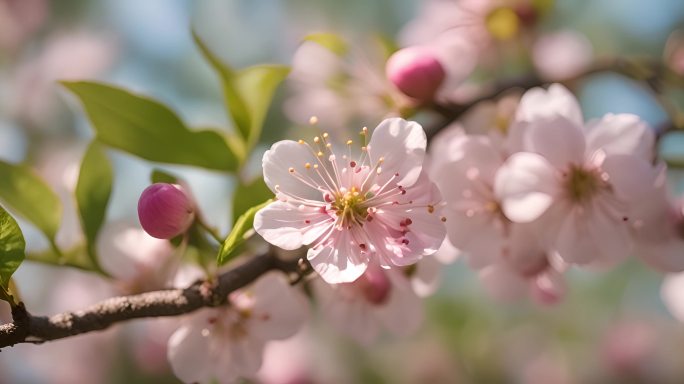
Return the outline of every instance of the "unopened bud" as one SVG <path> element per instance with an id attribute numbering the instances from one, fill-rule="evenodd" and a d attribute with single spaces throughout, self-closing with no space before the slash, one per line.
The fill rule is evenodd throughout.
<path id="1" fill-rule="evenodd" d="M 194 219 L 194 206 L 191 200 L 179 185 L 162 183 L 157 183 L 150 186 L 143 191 L 138 202 L 138 214 L 141 225 L 148 234 L 156 238 L 165 239 L 170 239 L 186 231 L 192 223 Z"/>
<path id="2" fill-rule="evenodd" d="M 432 100 L 435 94 L 443 82 L 446 76 L 445 69 L 435 55 L 429 48 L 417 46 L 402 49 L 394 53 L 389 59 L 386 65 L 386 74 L 389 80 L 402 92 L 408 96 L 423 102 Z"/>

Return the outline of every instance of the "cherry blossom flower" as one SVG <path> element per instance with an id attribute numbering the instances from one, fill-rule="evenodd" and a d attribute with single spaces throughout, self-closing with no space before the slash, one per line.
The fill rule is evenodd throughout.
<path id="1" fill-rule="evenodd" d="M 184 324 L 169 338 L 168 357 L 173 371 L 182 381 L 205 383 L 215 382 L 230 383 L 240 378 L 253 378 L 261 366 L 263 349 L 269 340 L 285 339 L 296 334 L 308 315 L 308 304 L 301 292 L 292 287 L 281 274 L 271 272 L 259 278 L 253 285 L 229 295 L 230 306 L 219 308 L 204 309 L 189 316 Z"/>
<path id="2" fill-rule="evenodd" d="M 362 344 L 367 345 L 376 340 L 380 334 L 381 330 L 386 330 L 397 336 L 407 336 L 417 331 L 423 321 L 424 316 L 421 299 L 414 292 L 406 275 L 399 269 L 386 270 L 375 264 L 370 264 L 362 276 L 353 283 L 328 284 L 317 279 L 314 284 L 314 291 L 320 303 L 321 311 L 327 322 L 343 333 L 353 338 Z"/>
<path id="3" fill-rule="evenodd" d="M 139 227 L 123 222 L 110 222 L 105 225 L 101 233 L 97 244 L 98 256 L 103 269 L 117 279 L 120 289 L 125 292 L 134 293 L 160 289 L 168 287 L 178 269 L 180 261 L 171 245 L 168 241 L 152 237 Z"/>
<path id="4" fill-rule="evenodd" d="M 540 235 L 566 262 L 583 264 L 596 261 L 614 261 L 628 256 L 632 242 L 629 231 L 630 208 L 644 198 L 654 188 L 655 170 L 649 163 L 652 151 L 653 134 L 649 127 L 634 115 L 607 115 L 601 119 L 584 124 L 577 102 L 561 85 L 555 85 L 547 92 L 538 88 L 523 96 L 518 111 L 515 137 L 522 151 L 511 155 L 497 172 L 494 184 L 495 195 L 500 199 L 502 212 L 513 222 L 524 223 L 537 222 Z"/>
<path id="5" fill-rule="evenodd" d="M 535 42 L 533 49 L 532 56 L 534 64 L 541 76 L 546 79 L 553 80 L 558 80 L 567 79 L 578 74 L 589 66 L 593 58 L 593 48 L 590 41 L 583 35 L 577 32 L 570 30 L 565 30 L 544 35 Z"/>
<path id="6" fill-rule="evenodd" d="M 298 49 L 293 57 L 292 70 L 288 82 L 293 93 L 284 105 L 285 112 L 290 119 L 300 124 L 306 124 L 312 115 L 316 115 L 321 124 L 330 128 L 332 136 L 346 136 L 348 127 L 356 123 L 365 124 L 369 121 L 376 121 L 387 117 L 398 116 L 401 109 L 411 104 L 410 99 L 397 90 L 384 75 L 384 58 L 377 49 L 361 50 L 355 47 L 343 52 L 335 52 L 313 41 L 305 41 Z"/>
<path id="7" fill-rule="evenodd" d="M 279 199 L 256 213 L 254 228 L 267 242 L 287 250 L 293 250 L 305 245 L 309 246 L 307 256 L 313 267 L 328 283 L 352 282 L 362 275 L 371 261 L 385 267 L 413 265 L 424 256 L 434 254 L 439 248 L 445 235 L 439 192 L 423 170 L 426 141 L 425 133 L 420 125 L 397 118 L 384 120 L 375 130 L 366 144 L 367 130 L 362 131 L 364 142 L 360 156 L 356 157 L 352 154 L 352 140 L 348 141 L 347 152 L 335 151 L 326 134 L 314 139 L 314 144 L 286 140 L 276 143 L 263 156 L 264 180 Z"/>
<path id="8" fill-rule="evenodd" d="M 536 26 L 540 17 L 547 11 L 546 7 L 538 2 L 524 0 L 512 2 L 505 0 L 435 0 L 425 2 L 417 18 L 412 21 L 401 33 L 400 40 L 406 45 L 423 44 L 440 38 L 445 35 L 458 36 L 467 42 L 482 56 L 494 53 L 492 49 L 498 44 L 507 42 L 519 38 Z"/>
<path id="9" fill-rule="evenodd" d="M 463 251 L 470 266 L 479 269 L 489 265 L 505 261 L 511 269 L 524 276 L 535 275 L 546 268 L 548 264 L 546 258 L 547 252 L 537 240 L 529 224 L 515 223 L 506 217 L 501 209 L 501 201 L 494 193 L 494 182 L 496 173 L 504 161 L 503 151 L 493 144 L 489 136 L 471 135 L 465 137 L 455 136 L 452 143 L 442 143 L 449 148 L 449 158 L 439 163 L 434 177 L 444 197 L 444 214 L 446 218 L 447 237 L 455 247 Z M 433 156 L 443 156 L 440 152 L 430 151 Z"/>

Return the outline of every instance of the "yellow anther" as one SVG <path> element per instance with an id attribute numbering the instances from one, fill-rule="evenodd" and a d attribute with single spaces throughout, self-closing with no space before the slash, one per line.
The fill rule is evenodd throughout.
<path id="1" fill-rule="evenodd" d="M 381 157 L 378 159 L 378 163 L 383 163 L 385 159 L 383 158 L 385 157 Z"/>
<path id="2" fill-rule="evenodd" d="M 349 145 L 350 145 L 354 142 L 351 140 L 349 140 L 346 142 L 348 146 Z"/>
<path id="3" fill-rule="evenodd" d="M 294 173 L 295 171 L 296 170 L 292 167 L 291 167 L 287 170 L 291 173 Z"/>
<path id="4" fill-rule="evenodd" d="M 322 136 L 323 136 L 323 138 L 327 139 L 329 136 L 330 135 L 326 132 L 324 132 Z"/>
<path id="5" fill-rule="evenodd" d="M 433 205 L 428 205 L 427 208 L 428 212 L 432 214 L 433 212 L 434 214 L 435 209 Z"/>
<path id="6" fill-rule="evenodd" d="M 317 135 L 315 138 L 314 136 L 314 141 L 315 143 L 319 143 L 320 141 L 320 139 Z"/>
<path id="7" fill-rule="evenodd" d="M 305 162 L 305 167 L 306 169 L 310 169 L 311 168 L 311 164 L 307 162 L 306 164 Z"/>
<path id="8" fill-rule="evenodd" d="M 366 148 L 368 147 L 365 146 L 361 147 L 362 152 L 363 151 L 366 151 L 368 149 Z"/>
<path id="9" fill-rule="evenodd" d="M 318 164 L 315 164 L 313 165 L 314 169 L 318 169 Z"/>
<path id="10" fill-rule="evenodd" d="M 317 116 L 311 116 L 309 119 L 309 124 L 311 125 L 315 125 L 317 124 L 319 120 Z"/>
<path id="11" fill-rule="evenodd" d="M 301 139 L 297 141 L 299 142 L 297 143 L 301 144 L 305 144 L 305 141 Z"/>
<path id="12" fill-rule="evenodd" d="M 317 154 L 318 157 L 322 157 L 323 156 L 323 152 L 319 151 Z"/>
<path id="13" fill-rule="evenodd" d="M 330 149 L 332 146 L 332 144 L 331 143 L 327 143 L 326 146 L 326 148 Z"/>

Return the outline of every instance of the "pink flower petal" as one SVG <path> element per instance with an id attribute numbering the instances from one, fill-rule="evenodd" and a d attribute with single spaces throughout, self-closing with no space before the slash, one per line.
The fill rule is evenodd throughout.
<path id="1" fill-rule="evenodd" d="M 522 152 L 512 155 L 498 171 L 495 180 L 495 193 L 500 199 L 504 213 L 511 221 L 523 223 L 533 221 L 541 216 L 555 200 L 559 193 L 558 180 L 556 176 L 556 171 L 548 161 L 540 155 L 533 153 Z"/>
<path id="2" fill-rule="evenodd" d="M 310 184 L 317 186 L 325 185 L 319 175 L 311 169 L 305 168 L 307 163 L 311 165 L 317 164 L 317 158 L 307 146 L 291 140 L 285 140 L 274 143 L 270 150 L 265 152 L 262 160 L 264 179 L 267 185 L 274 193 L 278 193 L 276 186 L 285 192 L 298 197 L 312 199 L 320 199 L 322 192 L 306 184 L 300 180 L 299 175 L 314 180 Z M 291 172 L 292 168 L 296 173 Z"/>
<path id="3" fill-rule="evenodd" d="M 616 154 L 634 155 L 641 158 L 646 161 L 651 161 L 653 157 L 655 148 L 655 135 L 652 128 L 645 121 L 641 120 L 638 116 L 630 114 L 608 114 L 599 119 L 592 120 L 587 123 L 585 129 L 587 140 L 588 154 L 600 149 L 609 155 Z"/>
<path id="4" fill-rule="evenodd" d="M 258 279 L 250 290 L 257 299 L 252 310 L 252 316 L 249 325 L 251 334 L 266 341 L 286 338 L 294 335 L 301 328 L 308 316 L 308 301 L 296 287 L 292 287 L 285 279 L 283 275 L 275 272 L 271 272 Z"/>
<path id="5" fill-rule="evenodd" d="M 208 344 L 209 342 L 208 337 L 202 336 L 202 328 L 189 324 L 181 327 L 173 334 L 169 340 L 168 347 L 168 358 L 172 369 L 175 375 L 185 382 L 208 382 L 212 377 L 214 360 L 211 358 Z"/>
<path id="6" fill-rule="evenodd" d="M 546 90 L 539 88 L 534 88 L 526 92 L 521 99 L 516 116 L 516 121 L 527 122 L 531 122 L 540 119 L 548 118 L 556 116 L 562 116 L 566 118 L 577 126 L 583 126 L 584 122 L 583 116 L 578 102 L 574 95 L 566 88 L 562 85 L 558 84 L 553 84 Z"/>
<path id="7" fill-rule="evenodd" d="M 382 185 L 398 172 L 399 176 L 393 183 L 406 187 L 410 187 L 417 181 L 421 171 L 427 143 L 425 133 L 418 123 L 404 120 L 400 118 L 391 118 L 383 120 L 374 131 L 368 145 L 368 154 L 371 161 L 371 166 L 378 164 L 379 159 L 382 158 L 382 173 L 378 175 L 376 183 Z"/>
<path id="8" fill-rule="evenodd" d="M 608 181 L 611 185 L 616 196 L 628 204 L 637 204 L 654 191 L 657 177 L 657 169 L 648 162 L 636 156 L 619 154 L 606 157 L 601 165 L 602 169 L 608 177 Z"/>
<path id="9" fill-rule="evenodd" d="M 352 282 L 356 280 L 366 269 L 369 260 L 368 255 L 362 252 L 358 244 L 354 243 L 350 231 L 346 230 L 341 230 L 333 237 L 331 237 L 331 243 L 315 248 L 308 249 L 307 257 L 313 267 L 327 283 L 332 284 Z"/>
<path id="10" fill-rule="evenodd" d="M 571 164 L 580 165 L 584 162 L 585 154 L 585 138 L 580 126 L 576 124 L 561 115 L 557 116 L 535 120 L 528 125 L 522 137 L 522 144 L 525 151 L 538 153 L 545 157 L 548 161 L 558 169 L 564 169 Z"/>
<path id="11" fill-rule="evenodd" d="M 299 248 L 303 245 L 311 244 L 328 231 L 333 224 L 333 221 L 328 214 L 322 213 L 319 208 L 313 207 L 301 206 L 297 207 L 289 203 L 277 201 L 270 204 L 257 212 L 254 221 L 254 228 L 266 241 L 281 248 L 288 250 L 294 250 Z"/>

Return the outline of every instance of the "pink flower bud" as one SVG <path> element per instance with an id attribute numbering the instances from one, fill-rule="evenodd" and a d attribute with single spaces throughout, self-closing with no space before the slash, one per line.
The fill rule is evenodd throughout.
<path id="1" fill-rule="evenodd" d="M 162 183 L 157 183 L 147 187 L 142 193 L 138 205 L 138 214 L 141 225 L 148 234 L 156 238 L 165 239 L 170 239 L 186 231 L 192 223 L 194 219 L 194 206 L 191 200 L 179 185 Z"/>
<path id="2" fill-rule="evenodd" d="M 365 273 L 358 278 L 356 282 L 354 282 L 361 291 L 367 301 L 372 304 L 377 305 L 382 305 L 388 300 L 392 286 L 391 282 L 385 271 L 383 271 L 380 267 L 371 265 L 368 268 Z"/>
<path id="3" fill-rule="evenodd" d="M 446 73 L 442 65 L 438 60 L 433 52 L 429 48 L 417 46 L 402 49 L 394 53 L 389 59 L 386 65 L 386 74 L 389 80 L 401 91 L 408 96 L 423 102 L 432 100 L 434 96 L 446 77 Z"/>

